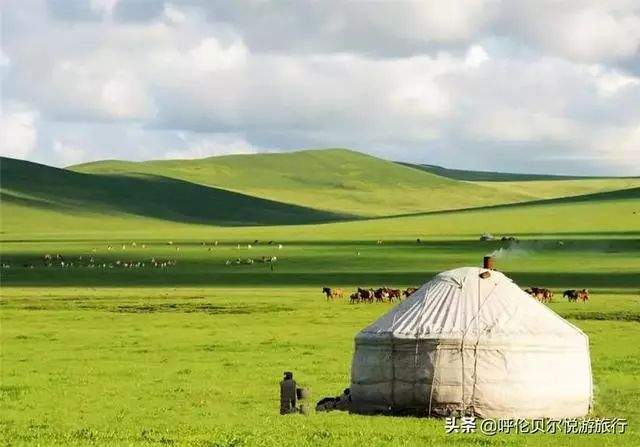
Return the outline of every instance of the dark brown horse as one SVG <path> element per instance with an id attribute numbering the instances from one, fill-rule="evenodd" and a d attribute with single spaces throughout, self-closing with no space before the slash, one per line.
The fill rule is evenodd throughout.
<path id="1" fill-rule="evenodd" d="M 398 289 L 391 289 L 387 288 L 387 293 L 389 302 L 393 302 L 395 300 L 401 301 L 402 292 Z"/>
<path id="2" fill-rule="evenodd" d="M 373 301 L 374 296 L 373 295 L 373 291 L 369 289 L 358 288 L 357 292 L 361 300 L 359 301 L 372 303 Z"/>
<path id="3" fill-rule="evenodd" d="M 414 287 L 410 287 L 403 291 L 403 294 L 406 299 L 407 298 L 418 290 L 418 289 Z"/>
<path id="4" fill-rule="evenodd" d="M 563 297 L 567 298 L 569 302 L 575 302 L 579 300 L 585 302 L 589 300 L 589 293 L 588 289 L 583 289 L 579 290 L 575 289 L 564 290 Z"/>
<path id="5" fill-rule="evenodd" d="M 389 297 L 386 286 L 378 289 L 374 291 L 374 296 L 376 300 L 376 302 L 384 302 L 385 298 Z"/>

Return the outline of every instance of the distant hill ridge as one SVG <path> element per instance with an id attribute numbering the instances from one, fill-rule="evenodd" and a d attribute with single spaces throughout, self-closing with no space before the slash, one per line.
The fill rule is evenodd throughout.
<path id="1" fill-rule="evenodd" d="M 130 215 L 176 222 L 216 225 L 266 225 L 325 222 L 343 219 L 347 216 L 259 198 L 224 190 L 191 183 L 183 180 L 156 175 L 134 174 L 88 174 L 61 169 L 26 161 L 2 157 L 0 161 L 1 196 L 3 208 L 10 206 L 28 208 L 33 211 L 44 210 L 83 215 Z"/>
<path id="2" fill-rule="evenodd" d="M 466 170 L 446 168 L 441 166 L 428 164 L 419 164 L 403 162 L 397 162 L 400 164 L 429 172 L 433 174 L 457 180 L 472 181 L 525 181 L 548 180 L 576 180 L 599 179 L 635 179 L 640 177 L 634 176 L 613 177 L 607 176 L 578 176 L 551 174 L 509 173 L 505 172 Z"/>
<path id="3" fill-rule="evenodd" d="M 158 175 L 286 203 L 337 213 L 374 217 L 467 208 L 570 196 L 640 186 L 640 181 L 597 179 L 562 180 L 565 183 L 525 182 L 507 184 L 494 181 L 481 183 L 447 177 L 413 165 L 401 164 L 346 149 L 322 149 L 289 152 L 218 156 L 192 160 L 155 160 L 143 162 L 103 161 L 69 167 L 78 172 L 128 175 L 135 174 Z"/>
<path id="4" fill-rule="evenodd" d="M 32 226 L 47 228 L 52 225 L 74 226 L 87 231 L 105 224 L 144 229 L 143 221 L 156 222 L 224 226 L 303 224 L 495 207 L 499 205 L 539 204 L 551 199 L 568 201 L 606 199 L 596 194 L 610 192 L 613 197 L 636 197 L 640 179 L 593 179 L 472 181 L 455 179 L 345 149 L 329 149 L 279 153 L 220 156 L 197 160 L 160 160 L 141 162 L 106 160 L 60 169 L 26 161 L 4 158 L 0 160 L 2 228 Z"/>

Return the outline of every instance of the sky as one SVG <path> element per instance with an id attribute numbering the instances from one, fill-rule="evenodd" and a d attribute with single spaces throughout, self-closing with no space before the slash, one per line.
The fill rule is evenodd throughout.
<path id="1" fill-rule="evenodd" d="M 437 164 L 452 168 L 526 172 L 598 175 L 640 175 L 640 0 L 461 0 L 406 2 L 265 1 L 147 0 L 5 0 L 0 3 L 1 19 L 0 75 L 1 79 L 0 151 L 2 155 L 61 166 L 102 159 L 141 160 L 175 158 L 196 158 L 233 153 L 279 152 L 308 148 L 345 147 L 392 160 Z"/>

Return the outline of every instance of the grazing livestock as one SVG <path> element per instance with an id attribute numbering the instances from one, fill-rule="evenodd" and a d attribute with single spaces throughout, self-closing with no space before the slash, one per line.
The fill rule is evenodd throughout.
<path id="1" fill-rule="evenodd" d="M 550 289 L 544 288 L 534 287 L 530 287 L 532 288 L 524 289 L 524 291 L 539 301 L 545 303 L 551 302 L 553 297 L 553 293 Z"/>
<path id="2" fill-rule="evenodd" d="M 413 287 L 409 287 L 404 291 L 403 292 L 404 297 L 407 298 L 411 295 L 416 291 L 417 291 L 417 288 Z"/>
<path id="3" fill-rule="evenodd" d="M 398 289 L 392 289 L 386 288 L 387 293 L 389 302 L 393 302 L 395 300 L 401 301 L 401 291 Z"/>
<path id="4" fill-rule="evenodd" d="M 589 299 L 589 290 L 587 289 L 583 289 L 579 292 L 578 293 L 578 297 L 583 303 Z"/>
<path id="5" fill-rule="evenodd" d="M 389 297 L 389 295 L 385 286 L 384 288 L 380 288 L 374 291 L 374 296 L 376 300 L 376 302 L 384 302 L 384 299 Z"/>
<path id="6" fill-rule="evenodd" d="M 589 293 L 588 289 L 583 289 L 579 290 L 575 289 L 564 290 L 563 297 L 567 298 L 569 302 L 576 302 L 579 300 L 585 302 L 589 300 Z"/>
<path id="7" fill-rule="evenodd" d="M 582 290 L 578 292 L 578 300 L 579 298 L 582 302 L 586 302 L 589 298 L 589 293 L 588 289 L 582 289 Z"/>
<path id="8" fill-rule="evenodd" d="M 360 296 L 358 292 L 355 292 L 350 295 L 350 304 L 354 304 L 359 302 L 360 300 Z"/>
<path id="9" fill-rule="evenodd" d="M 563 298 L 567 298 L 569 302 L 576 302 L 578 298 L 578 291 L 574 289 L 568 289 L 570 290 L 565 290 L 563 293 Z"/>
<path id="10" fill-rule="evenodd" d="M 344 292 L 342 289 L 338 288 L 323 287 L 322 291 L 326 296 L 327 301 L 332 300 L 338 298 L 343 298 L 344 294 Z"/>
<path id="11" fill-rule="evenodd" d="M 368 302 L 372 303 L 373 301 L 373 294 L 371 290 L 364 289 L 362 288 L 358 288 L 357 292 L 360 297 L 360 301 L 364 302 Z"/>

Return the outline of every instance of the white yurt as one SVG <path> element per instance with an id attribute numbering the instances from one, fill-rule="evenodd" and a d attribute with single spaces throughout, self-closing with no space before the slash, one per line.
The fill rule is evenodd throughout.
<path id="1" fill-rule="evenodd" d="M 484 268 L 466 267 L 440 273 L 396 307 L 357 334 L 352 365 L 351 394 L 353 412 L 428 415 L 440 416 L 461 414 L 495 418 L 581 417 L 588 413 L 592 400 L 592 381 L 588 338 L 582 331 L 527 294 L 502 273 Z"/>

